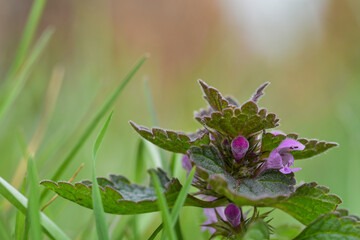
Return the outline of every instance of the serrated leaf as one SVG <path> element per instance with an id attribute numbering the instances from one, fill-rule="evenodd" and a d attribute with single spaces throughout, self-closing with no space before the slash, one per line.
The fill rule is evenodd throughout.
<path id="1" fill-rule="evenodd" d="M 270 235 L 269 230 L 267 225 L 264 221 L 260 220 L 258 220 L 250 225 L 242 238 L 244 240 L 256 240 L 263 239 L 261 240 L 270 239 Z"/>
<path id="2" fill-rule="evenodd" d="M 100 187 L 100 191 L 105 212 L 115 214 L 127 215 L 130 214 L 138 214 L 158 211 L 157 198 L 153 187 L 149 186 L 148 187 L 130 183 L 128 179 L 120 175 L 109 175 L 109 179 L 103 178 L 97 178 Z M 55 192 L 64 198 L 74 202 L 80 205 L 88 208 L 92 208 L 92 200 L 91 181 L 87 180 L 73 184 L 66 182 L 54 182 L 47 180 L 43 180 L 41 185 Z M 161 182 L 165 196 L 170 208 L 172 208 L 177 198 L 182 187 L 178 179 L 174 178 L 168 179 L 164 171 L 159 169 L 155 171 Z M 187 196 L 184 206 L 191 206 L 211 208 L 219 206 L 223 204 L 222 200 L 210 202 L 200 200 L 190 195 Z"/>
<path id="3" fill-rule="evenodd" d="M 228 100 L 225 99 L 217 89 L 209 86 L 204 82 L 201 80 L 199 80 L 199 83 L 201 86 L 205 95 L 204 96 L 204 97 L 212 108 L 217 111 L 220 111 L 224 109 L 229 107 L 229 103 Z"/>
<path id="4" fill-rule="evenodd" d="M 287 199 L 281 202 L 274 204 L 273 206 L 282 210 L 286 212 L 295 218 L 302 223 L 306 225 L 313 221 L 321 215 L 334 211 L 338 205 L 342 202 L 340 198 L 333 194 L 328 194 L 329 189 L 323 186 L 319 186 L 314 182 L 310 183 L 306 183 L 298 187 L 294 193 Z"/>
<path id="5" fill-rule="evenodd" d="M 281 174 L 278 170 L 270 169 L 263 172 L 255 178 L 237 180 L 224 170 L 223 163 L 220 155 L 214 146 L 204 146 L 200 147 L 192 147 L 188 152 L 190 158 L 195 164 L 197 168 L 197 172 L 200 177 L 209 182 L 213 190 L 220 194 L 225 196 L 237 205 L 267 206 L 288 197 L 294 190 L 295 180 L 293 174 Z"/>
<path id="6" fill-rule="evenodd" d="M 172 152 L 181 153 L 185 154 L 188 149 L 193 146 L 200 146 L 203 144 L 209 144 L 210 141 L 209 136 L 206 132 L 202 132 L 197 135 L 191 134 L 187 134 L 168 130 L 164 130 L 159 128 L 152 128 L 151 130 L 145 127 L 136 125 L 136 124 L 130 121 L 130 123 L 135 130 L 144 138 L 159 147 Z"/>
<path id="7" fill-rule="evenodd" d="M 360 222 L 356 221 L 352 218 L 347 216 L 342 217 L 337 213 L 330 213 L 320 217 L 304 229 L 294 240 L 310 240 L 327 239 L 356 240 L 360 240 Z"/>
<path id="8" fill-rule="evenodd" d="M 278 126 L 279 119 L 277 119 L 275 114 L 271 113 L 267 114 L 265 109 L 259 110 L 257 104 L 251 101 L 248 101 L 240 107 L 223 109 L 222 111 L 216 111 L 211 113 L 205 114 L 207 113 L 197 114 L 195 117 L 198 121 L 207 127 L 215 130 L 222 133 L 230 136 L 235 137 L 241 134 L 246 137 L 265 129 L 269 129 Z"/>
<path id="9" fill-rule="evenodd" d="M 291 152 L 295 159 L 302 159 L 309 158 L 324 152 L 333 147 L 338 146 L 338 143 L 319 141 L 314 139 L 310 140 L 304 138 L 298 139 L 298 136 L 295 134 L 289 134 L 285 136 L 285 135 L 281 134 L 275 135 L 271 133 L 267 133 L 263 136 L 262 140 L 262 144 L 261 151 L 264 152 L 270 152 L 274 149 L 279 146 L 282 141 L 286 138 L 291 138 L 296 140 L 305 145 L 305 149 L 301 151 L 295 151 Z"/>
<path id="10" fill-rule="evenodd" d="M 215 174 L 209 179 L 209 183 L 214 190 L 218 193 L 225 196 L 233 202 L 238 205 L 261 206 L 268 206 L 286 198 L 293 192 L 295 183 L 294 174 L 288 174 L 286 175 L 281 173 L 277 170 L 270 169 L 261 173 L 258 177 L 251 179 L 244 179 L 240 181 L 236 181 L 233 177 L 226 175 Z"/>

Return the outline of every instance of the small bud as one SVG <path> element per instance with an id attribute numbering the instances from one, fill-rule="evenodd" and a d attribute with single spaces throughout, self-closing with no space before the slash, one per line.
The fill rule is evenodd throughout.
<path id="1" fill-rule="evenodd" d="M 187 171 L 187 175 L 189 175 L 190 171 L 191 171 L 192 167 L 190 160 L 187 155 L 183 155 L 182 158 L 182 167 Z"/>
<path id="2" fill-rule="evenodd" d="M 216 139 L 213 134 L 209 133 L 209 137 L 211 141 L 216 141 Z"/>
<path id="3" fill-rule="evenodd" d="M 225 208 L 224 213 L 228 222 L 232 224 L 235 228 L 236 227 L 240 224 L 241 212 L 240 210 L 235 204 L 231 203 Z"/>
<path id="4" fill-rule="evenodd" d="M 235 159 L 239 160 L 243 158 L 246 154 L 247 151 L 249 147 L 249 144 L 246 138 L 241 135 L 232 140 L 231 146 L 232 152 L 235 158 Z"/>

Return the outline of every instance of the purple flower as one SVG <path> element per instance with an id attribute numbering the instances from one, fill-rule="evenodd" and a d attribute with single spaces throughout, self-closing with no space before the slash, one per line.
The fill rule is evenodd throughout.
<path id="1" fill-rule="evenodd" d="M 241 159 L 245 156 L 247 151 L 249 147 L 249 144 L 246 138 L 240 135 L 241 136 L 236 137 L 231 143 L 231 149 L 234 156 L 236 160 L 240 160 Z"/>
<path id="2" fill-rule="evenodd" d="M 189 158 L 187 155 L 183 155 L 182 158 L 182 167 L 187 171 L 187 175 L 189 175 L 190 171 L 192 170 L 192 166 Z"/>
<path id="3" fill-rule="evenodd" d="M 299 142 L 293 139 L 285 139 L 280 145 L 271 152 L 267 160 L 264 170 L 267 169 L 279 169 L 281 173 L 288 174 L 297 171 L 301 170 L 301 168 L 295 168 L 291 169 L 290 166 L 295 164 L 294 163 L 294 159 L 293 155 L 289 153 L 291 151 L 295 151 L 304 150 L 305 146 Z"/>
<path id="4" fill-rule="evenodd" d="M 241 216 L 241 212 L 240 210 L 235 204 L 231 203 L 225 208 L 224 213 L 228 222 L 229 222 L 234 226 L 232 227 L 237 227 L 240 223 Z"/>
<path id="5" fill-rule="evenodd" d="M 226 218 L 225 214 L 224 213 L 224 207 L 218 207 L 216 208 L 205 208 L 204 211 L 204 215 L 208 218 L 204 223 L 202 227 L 202 231 L 210 230 L 208 231 L 212 234 L 215 233 L 216 230 L 214 228 L 206 226 L 206 225 L 218 222 L 218 221 L 215 210 L 217 212 L 224 221 Z"/>

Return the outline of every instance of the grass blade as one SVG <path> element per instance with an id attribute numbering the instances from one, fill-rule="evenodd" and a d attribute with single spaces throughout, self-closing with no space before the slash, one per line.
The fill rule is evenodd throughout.
<path id="1" fill-rule="evenodd" d="M 14 81 L 15 83 L 13 87 L 8 91 L 4 99 L 2 99 L 0 106 L 0 123 L 9 108 L 20 92 L 26 81 L 34 64 L 39 57 L 50 38 L 53 32 L 53 29 L 47 29 L 42 35 L 37 42 L 29 56 L 14 77 Z"/>
<path id="2" fill-rule="evenodd" d="M 159 180 L 157 175 L 153 172 L 151 172 L 151 176 L 153 181 L 155 190 L 156 192 L 158 205 L 161 211 L 162 215 L 163 222 L 165 230 L 167 231 L 168 237 L 170 240 L 174 240 L 177 239 L 175 234 L 174 229 L 172 226 L 172 222 L 167 203 L 164 195 L 161 189 L 160 180 Z"/>
<path id="3" fill-rule="evenodd" d="M 6 225 L 4 221 L 1 217 L 0 215 L 0 239 L 11 239 L 10 232 L 9 234 L 9 229 Z"/>
<path id="4" fill-rule="evenodd" d="M 30 190 L 29 199 L 29 203 L 27 217 L 29 219 L 30 227 L 30 232 L 32 239 L 42 239 L 42 233 L 40 221 L 40 198 L 39 193 L 38 178 L 36 168 L 33 159 L 30 157 L 28 161 L 28 170 L 29 192 Z"/>
<path id="5" fill-rule="evenodd" d="M 20 210 L 17 210 L 16 215 L 15 232 L 15 238 L 16 240 L 20 240 L 24 239 L 25 223 L 25 218 L 24 214 L 22 214 Z M 26 176 L 25 178 L 24 176 L 21 192 L 22 190 L 22 194 L 25 194 Z"/>
<path id="6" fill-rule="evenodd" d="M 171 212 L 172 223 L 172 227 L 174 227 L 178 219 L 178 217 L 187 197 L 191 184 L 193 180 L 196 168 L 194 166 L 180 192 L 174 205 Z"/>
<path id="7" fill-rule="evenodd" d="M 151 122 L 153 126 L 159 126 L 157 116 L 150 89 L 148 83 L 148 79 L 146 78 L 144 78 L 143 82 L 144 90 L 146 98 L 146 101 L 148 105 L 148 109 L 150 110 Z M 159 152 L 156 154 L 159 155 L 161 163 L 161 168 L 164 168 L 162 169 L 167 170 L 168 168 L 168 164 L 166 160 L 165 152 L 163 150 L 156 147 L 151 150 Z"/>
<path id="8" fill-rule="evenodd" d="M 8 201 L 24 214 L 26 214 L 27 211 L 28 201 L 25 197 L 6 181 L 1 177 L 0 178 L 0 194 L 4 196 Z M 41 224 L 47 234 L 52 238 L 62 240 L 70 240 L 70 238 L 53 222 L 43 213 L 40 214 L 41 220 Z"/>
<path id="9" fill-rule="evenodd" d="M 160 224 L 151 235 L 148 239 L 149 240 L 154 240 L 155 238 L 158 234 L 163 228 L 163 224 Z"/>
<path id="10" fill-rule="evenodd" d="M 140 138 L 138 143 L 136 155 L 135 180 L 136 183 L 140 183 L 143 181 L 145 174 L 144 174 L 146 162 L 145 159 L 145 144 L 144 140 Z"/>
<path id="11" fill-rule="evenodd" d="M 16 73 L 19 69 L 24 61 L 31 43 L 33 40 L 39 21 L 42 15 L 42 13 L 47 1 L 45 0 L 35 0 L 33 3 L 28 19 L 27 19 L 23 34 L 22 36 L 16 53 L 12 64 L 8 73 L 7 76 L 5 83 L 13 78 Z"/>
<path id="12" fill-rule="evenodd" d="M 66 169 L 72 160 L 81 148 L 91 134 L 102 118 L 110 108 L 128 83 L 139 69 L 148 57 L 147 54 L 140 59 L 124 79 L 118 88 L 114 90 L 114 91 L 106 101 L 86 128 L 80 138 L 69 153 L 61 163 L 54 174 L 50 179 L 56 182 Z M 42 200 L 48 191 L 44 191 L 41 197 Z"/>
<path id="13" fill-rule="evenodd" d="M 107 226 L 106 222 L 106 218 L 103 207 L 100 190 L 98 185 L 96 176 L 95 163 L 97 154 L 102 142 L 113 114 L 113 111 L 112 111 L 104 125 L 95 142 L 93 149 L 92 173 L 92 182 L 93 180 L 92 189 L 93 208 L 94 210 L 95 220 L 98 237 L 100 239 L 109 239 L 108 227 Z"/>

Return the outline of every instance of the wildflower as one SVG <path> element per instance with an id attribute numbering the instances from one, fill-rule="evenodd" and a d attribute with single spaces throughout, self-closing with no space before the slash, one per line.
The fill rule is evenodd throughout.
<path id="1" fill-rule="evenodd" d="M 192 168 L 192 165 L 188 156 L 187 155 L 183 155 L 182 158 L 182 166 L 187 172 L 187 174 L 188 176 Z"/>
<path id="2" fill-rule="evenodd" d="M 249 143 L 246 138 L 240 135 L 241 136 L 236 137 L 231 143 L 231 149 L 234 156 L 236 160 L 240 160 L 241 159 L 245 156 L 247 151 L 249 147 Z"/>
<path id="3" fill-rule="evenodd" d="M 235 204 L 231 203 L 225 208 L 224 213 L 228 222 L 232 224 L 233 227 L 237 227 L 240 223 L 241 216 L 241 212 L 240 210 Z"/>
<path id="4" fill-rule="evenodd" d="M 297 151 L 302 150 L 306 147 L 305 146 L 299 142 L 293 139 L 285 139 L 280 145 L 271 152 L 267 160 L 265 167 L 265 169 L 279 169 L 279 171 L 285 174 L 287 174 L 301 170 L 301 168 L 292 168 L 291 170 L 290 166 L 294 165 L 294 158 L 290 151 Z"/>
<path id="5" fill-rule="evenodd" d="M 208 231 L 212 234 L 215 233 L 216 230 L 214 228 L 207 226 L 207 225 L 219 222 L 217 217 L 216 215 L 216 211 L 225 222 L 226 217 L 224 213 L 224 207 L 218 207 L 216 208 L 205 208 L 204 210 L 204 214 L 207 218 L 202 227 L 202 231 L 210 230 Z"/>

